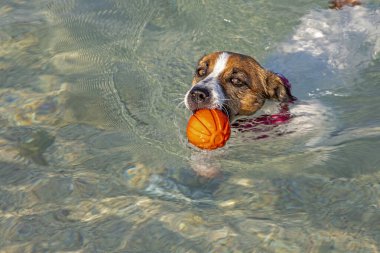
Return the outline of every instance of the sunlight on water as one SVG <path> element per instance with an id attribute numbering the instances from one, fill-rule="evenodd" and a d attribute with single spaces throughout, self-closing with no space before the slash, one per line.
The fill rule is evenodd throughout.
<path id="1" fill-rule="evenodd" d="M 0 5 L 0 232 L 0 252 L 378 252 L 380 247 L 380 204 L 379 165 L 380 121 L 378 84 L 380 79 L 379 40 L 380 9 L 379 1 L 366 1 L 363 6 L 336 11 L 327 9 L 327 1 L 198 1 L 47 0 L 33 1 L 7 0 Z M 257 126 L 252 132 L 233 129 L 231 138 L 224 148 L 212 152 L 200 151 L 188 145 L 185 134 L 186 124 L 190 113 L 183 104 L 183 98 L 190 85 L 196 62 L 205 53 L 221 50 L 235 51 L 253 56 L 266 67 L 283 74 L 291 81 L 298 100 L 290 109 L 293 117 L 289 123 L 277 126 Z M 276 113 L 269 103 L 260 113 Z"/>

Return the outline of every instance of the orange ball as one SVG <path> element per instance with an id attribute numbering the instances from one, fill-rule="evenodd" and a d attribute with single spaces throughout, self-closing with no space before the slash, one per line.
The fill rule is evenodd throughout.
<path id="1" fill-rule="evenodd" d="M 229 138 L 231 132 L 230 127 L 229 120 L 227 115 L 221 111 L 216 109 L 202 109 L 195 112 L 190 118 L 188 122 L 187 129 L 187 134 L 189 142 L 198 147 L 202 149 L 206 149 L 210 150 L 218 148 L 223 147 Z"/>

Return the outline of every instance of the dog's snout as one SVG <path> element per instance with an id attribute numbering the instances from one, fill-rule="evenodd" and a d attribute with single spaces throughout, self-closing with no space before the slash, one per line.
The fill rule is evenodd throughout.
<path id="1" fill-rule="evenodd" d="M 190 93 L 190 97 L 193 102 L 198 104 L 201 103 L 205 103 L 209 101 L 210 99 L 210 94 L 208 90 L 204 88 L 193 88 L 191 92 Z"/>

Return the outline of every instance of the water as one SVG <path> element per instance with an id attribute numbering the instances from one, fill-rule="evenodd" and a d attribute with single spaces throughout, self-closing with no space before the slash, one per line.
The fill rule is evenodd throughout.
<path id="1" fill-rule="evenodd" d="M 345 9 L 339 12 L 327 10 L 325 1 L 163 1 L 73 0 L 41 1 L 1 0 L 0 13 L 0 246 L 1 252 L 378 252 L 380 247 L 380 165 L 379 60 L 379 1 L 367 1 L 363 7 Z M 200 152 L 187 145 L 185 134 L 186 121 L 190 115 L 181 102 L 190 84 L 196 60 L 204 54 L 218 50 L 235 51 L 253 56 L 265 66 L 287 76 L 293 84 L 293 92 L 300 100 L 291 108 L 294 118 L 290 123 L 273 129 L 242 133 L 235 129 L 226 147 L 213 152 Z M 198 175 L 194 168 L 216 178 L 210 179 Z M 270 137 L 259 138 L 264 133 Z"/>

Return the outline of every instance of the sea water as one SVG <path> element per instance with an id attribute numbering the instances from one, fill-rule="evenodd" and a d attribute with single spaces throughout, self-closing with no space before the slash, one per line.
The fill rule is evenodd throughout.
<path id="1" fill-rule="evenodd" d="M 198 1 L 47 0 L 32 1 L 8 0 L 0 5 L 0 251 L 5 252 L 377 252 L 380 246 L 380 167 L 379 32 L 380 2 L 367 0 L 363 6 L 336 11 L 328 9 L 326 1 Z M 263 66 L 287 76 L 293 86 L 292 90 L 298 100 L 290 109 L 294 118 L 287 124 L 245 132 L 233 129 L 231 138 L 224 148 L 211 152 L 197 150 L 188 144 L 185 134 L 186 124 L 190 113 L 183 105 L 184 95 L 189 88 L 197 60 L 206 53 L 222 50 L 238 52 L 255 57 Z M 201 177 L 194 167 L 203 169 L 210 177 Z"/>

